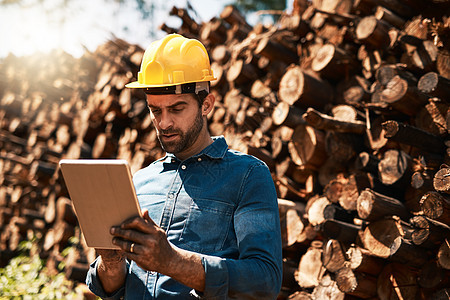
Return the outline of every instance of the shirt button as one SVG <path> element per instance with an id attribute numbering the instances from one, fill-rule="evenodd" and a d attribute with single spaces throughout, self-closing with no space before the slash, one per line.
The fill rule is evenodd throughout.
<path id="1" fill-rule="evenodd" d="M 174 198 L 174 194 L 169 194 L 168 197 L 169 199 L 173 199 Z"/>
<path id="2" fill-rule="evenodd" d="M 202 160 L 203 159 L 199 157 L 197 160 L 199 161 L 197 162 L 201 162 Z"/>
<path id="3" fill-rule="evenodd" d="M 186 165 L 182 165 L 181 168 L 184 170 L 187 168 Z"/>

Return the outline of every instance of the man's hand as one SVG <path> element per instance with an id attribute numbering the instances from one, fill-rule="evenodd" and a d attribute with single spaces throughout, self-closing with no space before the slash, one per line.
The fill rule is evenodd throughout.
<path id="1" fill-rule="evenodd" d="M 157 226 L 149 216 L 147 210 L 143 210 L 143 218 L 137 217 L 126 221 L 118 227 L 114 227 L 110 230 L 114 237 L 113 243 L 121 248 L 126 256 L 142 268 L 149 271 L 156 271 L 162 273 L 169 267 L 170 263 L 174 261 L 176 253 L 168 240 L 164 230 Z"/>
<path id="2" fill-rule="evenodd" d="M 200 255 L 196 253 L 190 252 L 176 247 L 168 241 L 165 231 L 153 222 L 149 215 L 147 210 L 143 210 L 143 218 L 137 217 L 126 221 L 119 226 L 111 228 L 111 233 L 114 237 L 112 242 L 123 250 L 126 257 L 133 261 L 144 270 L 151 271 L 155 271 L 168 276 L 186 285 L 199 291 L 203 291 L 205 283 L 205 274 Z"/>

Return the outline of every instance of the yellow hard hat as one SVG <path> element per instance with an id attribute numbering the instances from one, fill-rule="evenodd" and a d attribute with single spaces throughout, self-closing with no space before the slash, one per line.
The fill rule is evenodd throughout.
<path id="1" fill-rule="evenodd" d="M 169 90 L 169 87 L 191 83 L 200 83 L 205 82 L 205 84 L 201 84 L 202 88 L 209 81 L 215 80 L 211 67 L 208 54 L 203 44 L 199 41 L 195 39 L 189 39 L 177 34 L 170 34 L 160 40 L 152 42 L 145 52 L 143 58 L 140 71 L 138 74 L 138 80 L 127 84 L 126 87 L 131 88 L 145 88 L 150 92 L 159 88 L 166 88 L 162 90 Z M 199 88 L 194 85 L 194 89 L 196 93 Z M 181 88 L 177 88 L 177 93 L 181 92 Z M 182 92 L 188 92 L 192 89 L 184 90 Z"/>

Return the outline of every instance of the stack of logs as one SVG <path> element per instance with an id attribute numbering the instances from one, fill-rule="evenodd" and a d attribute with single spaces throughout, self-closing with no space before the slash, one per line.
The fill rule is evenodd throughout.
<path id="1" fill-rule="evenodd" d="M 217 81 L 212 82 L 217 107 L 209 117 L 209 128 L 213 135 L 223 134 L 232 148 L 257 156 L 269 166 L 278 192 L 283 241 L 284 266 L 283 287 L 278 299 L 448 299 L 450 281 L 450 165 L 448 136 L 450 128 L 450 20 L 444 15 L 449 2 L 445 0 L 366 0 L 320 1 L 294 0 L 292 13 L 282 13 L 276 24 L 250 26 L 236 8 L 228 5 L 218 17 L 200 25 L 186 10 L 174 7 L 170 13 L 180 18 L 183 24 L 177 29 L 162 25 L 162 30 L 200 39 L 208 49 Z M 19 242 L 36 236 L 49 267 L 65 261 L 67 277 L 82 282 L 89 262 L 95 255 L 83 242 L 57 163 L 62 158 L 123 158 L 129 161 L 134 171 L 163 155 L 148 115 L 144 95 L 138 91 L 124 89 L 124 85 L 136 76 L 144 50 L 121 40 L 113 40 L 77 60 L 59 51 L 47 57 L 5 58 L 0 67 L 0 264 L 4 264 L 17 253 Z M 62 250 L 71 244 L 73 248 L 68 257 L 62 257 Z"/>

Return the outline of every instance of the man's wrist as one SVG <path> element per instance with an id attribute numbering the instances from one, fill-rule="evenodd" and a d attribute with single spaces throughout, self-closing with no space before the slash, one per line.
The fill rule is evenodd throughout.
<path id="1" fill-rule="evenodd" d="M 105 293 L 109 295 L 114 293 L 124 285 L 127 271 L 127 265 L 124 257 L 108 257 L 105 262 L 100 254 L 97 269 L 97 274 L 102 287 Z"/>
<path id="2" fill-rule="evenodd" d="M 115 263 L 119 263 L 125 261 L 125 255 L 121 253 L 116 254 L 118 255 L 110 256 L 100 255 L 102 261 L 109 264 L 109 263 L 113 264 Z"/>
<path id="3" fill-rule="evenodd" d="M 103 273 L 112 274 L 122 271 L 126 267 L 125 256 L 121 255 L 119 255 L 121 256 L 104 258 L 105 257 L 100 256 L 100 260 L 98 266 L 98 270 Z"/>

